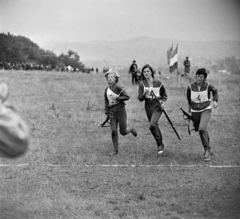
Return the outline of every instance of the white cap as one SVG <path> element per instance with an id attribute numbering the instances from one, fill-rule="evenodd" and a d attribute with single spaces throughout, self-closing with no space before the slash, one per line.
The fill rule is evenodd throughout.
<path id="1" fill-rule="evenodd" d="M 120 76 L 118 72 L 111 69 L 109 69 L 104 75 L 106 78 L 108 75 L 109 74 L 113 74 L 116 76 L 114 77 L 120 78 Z"/>

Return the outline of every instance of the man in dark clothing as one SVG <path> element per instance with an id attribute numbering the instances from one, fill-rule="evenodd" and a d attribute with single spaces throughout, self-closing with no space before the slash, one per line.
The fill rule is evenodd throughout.
<path id="1" fill-rule="evenodd" d="M 185 78 L 188 78 L 189 80 L 189 82 L 191 82 L 191 78 L 189 77 L 190 69 L 190 62 L 187 56 L 186 59 L 183 64 L 184 66 L 184 72 Z"/>
<path id="2" fill-rule="evenodd" d="M 184 72 L 186 76 L 186 73 L 190 73 L 190 62 L 187 56 L 186 59 L 183 64 L 184 64 Z"/>
<path id="3" fill-rule="evenodd" d="M 133 62 L 130 67 L 129 72 L 130 73 L 132 74 L 132 82 L 133 86 L 135 84 L 137 84 L 137 76 L 136 78 L 137 75 L 138 67 L 135 60 L 133 60 Z"/>

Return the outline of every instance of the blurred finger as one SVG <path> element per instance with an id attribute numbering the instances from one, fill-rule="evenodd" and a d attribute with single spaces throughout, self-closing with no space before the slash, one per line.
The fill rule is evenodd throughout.
<path id="1" fill-rule="evenodd" d="M 4 82 L 0 82 L 0 101 L 3 103 L 6 101 L 9 96 L 9 89 L 8 85 Z"/>

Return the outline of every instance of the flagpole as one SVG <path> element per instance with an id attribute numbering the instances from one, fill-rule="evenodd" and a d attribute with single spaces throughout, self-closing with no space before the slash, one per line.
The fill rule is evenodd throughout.
<path id="1" fill-rule="evenodd" d="M 178 83 L 178 56 L 177 59 L 177 69 L 176 67 L 177 73 L 177 85 Z M 179 54 L 178 51 L 178 43 L 177 46 L 177 56 Z"/>
<path id="2" fill-rule="evenodd" d="M 177 85 L 178 83 L 178 68 L 176 69 L 177 73 Z"/>

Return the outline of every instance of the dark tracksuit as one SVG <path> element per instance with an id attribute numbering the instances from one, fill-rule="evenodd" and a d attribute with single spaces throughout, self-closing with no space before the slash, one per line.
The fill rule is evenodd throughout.
<path id="1" fill-rule="evenodd" d="M 118 122 L 119 124 L 120 130 L 120 134 L 122 135 L 126 135 L 132 131 L 132 128 L 127 128 L 127 115 L 125 107 L 125 102 L 123 101 L 126 101 L 130 99 L 129 95 L 127 94 L 123 86 L 119 85 L 116 81 L 113 85 L 106 88 L 104 93 L 105 101 L 105 115 L 109 115 L 110 121 L 112 140 L 115 152 L 118 152 Z M 120 96 L 116 98 L 117 102 L 117 103 L 111 105 L 107 93 L 108 89 L 118 95 Z"/>
<path id="2" fill-rule="evenodd" d="M 147 115 L 148 121 L 149 119 L 150 124 L 149 128 L 153 136 L 157 143 L 157 146 L 161 146 L 163 144 L 162 140 L 162 136 L 161 132 L 159 128 L 158 122 L 162 114 L 162 111 L 157 100 L 154 98 L 149 97 L 145 95 L 143 95 L 144 91 L 144 87 L 149 88 L 150 87 L 146 79 L 142 80 L 139 85 L 138 96 L 139 101 L 145 101 L 145 110 Z M 162 83 L 162 82 L 154 78 L 153 83 L 153 88 L 159 88 L 159 97 L 156 98 L 161 101 L 165 101 L 167 100 L 167 96 L 165 88 Z"/>
<path id="3" fill-rule="evenodd" d="M 207 126 L 210 119 L 212 110 L 211 106 L 211 102 L 210 98 L 212 93 L 213 101 L 218 101 L 218 90 L 211 84 L 205 81 L 204 81 L 202 85 L 199 88 L 196 82 L 195 82 L 189 85 L 187 89 L 187 97 L 188 103 L 191 108 L 191 112 L 193 119 L 193 120 L 195 127 L 195 131 L 199 131 L 200 138 L 205 151 L 210 149 L 210 138 L 207 130 Z"/>
<path id="4" fill-rule="evenodd" d="M 135 84 L 137 84 L 137 74 L 138 68 L 137 64 L 133 64 L 130 66 L 129 73 L 131 73 L 132 77 L 132 82 L 133 86 Z"/>
<path id="5" fill-rule="evenodd" d="M 190 73 L 190 61 L 189 60 L 185 60 L 183 64 L 184 64 L 185 68 L 184 66 L 184 73 L 187 74 L 185 73 Z"/>

